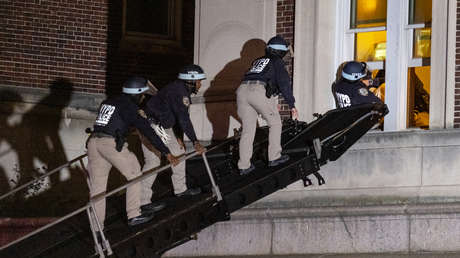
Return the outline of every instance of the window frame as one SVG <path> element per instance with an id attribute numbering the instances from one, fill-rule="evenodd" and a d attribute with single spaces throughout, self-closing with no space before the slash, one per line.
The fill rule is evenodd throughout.
<path id="1" fill-rule="evenodd" d="M 173 0 L 173 8 L 172 12 L 174 12 L 173 17 L 169 18 L 170 25 L 169 29 L 171 31 L 168 36 L 157 34 L 153 34 L 138 32 L 131 32 L 126 30 L 126 14 L 127 0 L 123 0 L 122 27 L 121 47 L 128 50 L 132 48 L 135 49 L 147 52 L 168 52 L 181 53 L 180 51 L 182 47 L 182 0 Z"/>
<path id="2" fill-rule="evenodd" d="M 337 2 L 337 21 L 338 27 L 337 31 L 339 36 L 337 42 L 337 66 L 342 62 L 354 59 L 354 35 L 359 32 L 366 32 L 387 29 L 387 54 L 385 62 L 381 61 L 375 62 L 368 62 L 370 69 L 382 69 L 385 65 L 386 83 L 385 103 L 389 106 L 390 112 L 385 118 L 384 131 L 392 131 L 407 130 L 407 71 L 409 67 L 413 67 L 426 65 L 424 58 L 413 58 L 413 34 L 415 29 L 426 27 L 425 24 L 409 24 L 409 0 L 387 0 L 387 25 L 382 27 L 350 29 L 351 0 L 346 0 Z M 433 4 L 432 13 L 433 20 L 432 27 L 431 73 L 430 116 L 429 129 L 450 127 L 454 118 L 450 116 L 452 107 L 448 106 L 452 102 L 446 98 L 447 92 L 452 92 L 452 86 L 446 85 L 446 74 L 447 50 L 433 48 L 433 45 L 440 44 L 448 39 L 446 34 L 436 38 L 432 35 L 443 26 L 447 26 L 448 21 L 447 14 L 448 10 L 447 5 L 453 6 L 452 1 L 445 1 L 445 8 L 436 6 L 440 3 Z M 433 94 L 434 91 L 440 91 L 438 95 Z M 456 17 L 449 17 L 451 22 Z"/>

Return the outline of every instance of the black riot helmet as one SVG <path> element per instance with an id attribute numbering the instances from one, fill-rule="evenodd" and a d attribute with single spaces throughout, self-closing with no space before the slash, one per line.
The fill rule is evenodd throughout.
<path id="1" fill-rule="evenodd" d="M 286 40 L 282 37 L 278 35 L 273 37 L 267 42 L 266 53 L 268 55 L 273 55 L 282 58 L 285 56 L 288 50 L 288 46 L 289 46 Z"/>
<path id="2" fill-rule="evenodd" d="M 365 62 L 361 62 L 351 61 L 345 64 L 342 71 L 342 77 L 347 80 L 353 82 L 357 81 L 367 76 L 368 76 L 368 70 L 367 65 Z"/>
<path id="3" fill-rule="evenodd" d="M 147 79 L 140 77 L 135 76 L 130 78 L 126 81 L 124 82 L 123 87 L 123 93 L 128 94 L 132 94 L 134 95 L 143 93 L 149 89 L 148 85 L 147 84 Z"/>
<path id="4" fill-rule="evenodd" d="M 142 100 L 143 93 L 147 91 L 149 88 L 147 84 L 147 79 L 140 77 L 135 76 L 128 79 L 123 85 L 123 90 L 122 88 L 123 93 L 128 95 L 133 102 L 139 105 Z"/>
<path id="5" fill-rule="evenodd" d="M 178 79 L 183 80 L 184 80 L 190 91 L 192 93 L 196 94 L 198 90 L 196 84 L 197 81 L 200 81 L 206 79 L 206 75 L 203 70 L 199 65 L 191 64 L 192 65 L 187 65 L 183 67 L 180 71 L 178 75 Z"/>

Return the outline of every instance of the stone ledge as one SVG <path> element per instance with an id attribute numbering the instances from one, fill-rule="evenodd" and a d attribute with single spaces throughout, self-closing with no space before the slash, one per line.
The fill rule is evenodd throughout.
<path id="1" fill-rule="evenodd" d="M 364 216 L 380 216 L 403 215 L 428 215 L 460 213 L 460 202 L 456 203 L 443 203 L 421 204 L 386 205 L 364 206 L 358 206 L 316 207 L 308 208 L 304 207 L 300 208 L 248 208 L 240 210 L 232 214 L 231 217 L 232 221 L 239 220 L 252 220 L 275 219 L 281 218 L 283 219 L 296 218 L 341 217 Z"/>

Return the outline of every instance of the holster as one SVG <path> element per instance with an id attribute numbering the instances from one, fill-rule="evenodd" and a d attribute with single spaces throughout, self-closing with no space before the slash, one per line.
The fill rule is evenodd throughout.
<path id="1" fill-rule="evenodd" d="M 119 152 L 121 152 L 124 144 L 125 143 L 125 139 L 117 129 L 115 139 L 116 146 L 116 150 Z"/>
<path id="2" fill-rule="evenodd" d="M 270 81 L 268 81 L 265 85 L 266 93 L 267 94 L 265 94 L 267 98 L 271 98 L 271 97 L 279 94 L 279 91 L 277 86 L 275 85 Z"/>

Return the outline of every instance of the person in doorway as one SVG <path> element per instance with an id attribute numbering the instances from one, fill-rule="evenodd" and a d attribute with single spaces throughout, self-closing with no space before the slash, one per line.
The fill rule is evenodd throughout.
<path id="1" fill-rule="evenodd" d="M 342 69 L 341 76 L 332 86 L 332 90 L 335 101 L 338 108 L 342 108 L 366 103 L 383 103 L 380 99 L 373 94 L 368 88 L 371 75 L 368 70 L 366 62 L 351 61 L 344 64 Z"/>
<path id="2" fill-rule="evenodd" d="M 251 159 L 253 152 L 253 143 L 256 131 L 258 114 L 261 114 L 267 122 L 269 127 L 268 164 L 269 167 L 277 166 L 289 160 L 289 155 L 282 155 L 281 136 L 282 123 L 278 108 L 278 95 L 281 94 L 289 106 L 292 118 L 297 119 L 298 115 L 295 106 L 295 99 L 292 92 L 290 77 L 286 69 L 283 59 L 289 49 L 286 40 L 280 36 L 275 36 L 268 41 L 265 51 L 265 56 L 255 59 L 250 68 L 243 78 L 242 82 L 236 91 L 237 95 L 237 111 L 242 121 L 242 132 L 239 144 L 239 156 L 238 167 L 241 175 L 247 174 L 254 170 L 255 166 L 251 163 Z"/>
<path id="3" fill-rule="evenodd" d="M 88 155 L 88 169 L 91 183 L 90 192 L 91 197 L 104 193 L 106 190 L 109 173 L 112 166 L 116 167 L 129 181 L 141 176 L 140 165 L 136 157 L 128 148 L 125 138 L 129 132 L 130 127 L 136 127 L 162 154 L 166 156 L 169 162 L 174 165 L 178 164 L 178 160 L 171 153 L 161 140 L 151 129 L 149 123 L 138 114 L 139 104 L 144 94 L 148 89 L 147 80 L 141 77 L 132 77 L 125 82 L 123 86 L 123 93 L 116 97 L 112 97 L 102 102 L 95 121 L 93 131 L 90 136 L 87 143 Z M 128 220 L 128 225 L 133 226 L 150 221 L 153 217 L 153 212 L 145 211 L 141 213 L 140 205 L 141 191 L 141 185 L 137 183 L 128 187 L 126 191 L 126 209 Z M 105 199 L 95 203 L 96 213 L 102 227 L 104 227 L 105 215 Z"/>
<path id="4" fill-rule="evenodd" d="M 201 154 L 205 150 L 198 140 L 189 114 L 189 107 L 191 103 L 191 94 L 196 94 L 201 86 L 201 81 L 205 79 L 206 75 L 201 67 L 197 65 L 187 65 L 181 69 L 178 75 L 178 79 L 168 84 L 159 91 L 146 102 L 141 112 L 143 116 L 149 120 L 153 129 L 160 136 L 164 143 L 171 151 L 173 155 L 178 156 L 185 154 L 185 146 L 183 142 L 183 134 L 185 133 L 192 143 L 196 151 Z M 186 172 L 185 161 L 182 161 L 176 166 L 172 168 L 172 178 L 174 193 L 178 197 L 190 195 L 196 195 L 202 192 L 200 188 L 187 188 L 186 183 Z M 165 205 L 160 202 L 150 203 L 152 195 L 152 184 L 157 176 L 152 176 L 143 181 L 142 201 L 143 207 L 149 207 L 156 210 Z M 145 160 L 144 171 L 159 166 L 161 161 L 158 151 L 149 151 L 149 144 L 144 141 L 142 147 Z"/>

